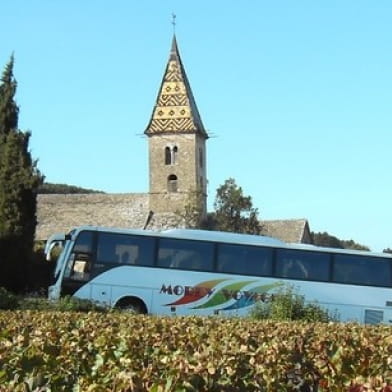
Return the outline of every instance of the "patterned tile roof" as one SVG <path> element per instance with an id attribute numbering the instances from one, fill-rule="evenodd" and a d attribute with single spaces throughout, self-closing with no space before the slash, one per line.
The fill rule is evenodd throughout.
<path id="1" fill-rule="evenodd" d="M 173 133 L 199 133 L 207 138 L 208 136 L 203 124 L 184 68 L 179 53 L 175 35 L 174 34 L 169 58 L 165 73 L 160 88 L 156 103 L 149 123 L 145 131 L 146 136 L 151 136 L 156 134 Z"/>

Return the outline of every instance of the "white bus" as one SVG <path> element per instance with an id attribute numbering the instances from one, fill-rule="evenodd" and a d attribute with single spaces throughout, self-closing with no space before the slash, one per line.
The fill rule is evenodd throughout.
<path id="1" fill-rule="evenodd" d="M 288 244 L 276 239 L 260 236 L 197 230 L 177 229 L 161 231 L 131 230 L 86 226 L 74 228 L 69 234 L 55 234 L 47 242 L 45 249 L 48 259 L 55 244 L 62 244 L 62 250 L 58 258 L 54 273 L 54 283 L 49 288 L 49 298 L 57 299 L 62 295 L 73 295 L 79 298 L 92 300 L 114 307 L 131 309 L 140 313 L 168 315 L 210 315 L 214 314 L 231 315 L 246 315 L 258 301 L 269 301 L 272 295 L 287 285 L 294 286 L 307 302 L 315 302 L 333 312 L 337 311 L 342 321 L 354 321 L 373 324 L 381 323 L 392 324 L 392 255 L 341 249 L 325 248 L 301 244 Z"/>

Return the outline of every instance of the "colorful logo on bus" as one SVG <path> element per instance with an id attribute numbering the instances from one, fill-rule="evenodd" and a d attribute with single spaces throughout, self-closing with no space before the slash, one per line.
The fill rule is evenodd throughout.
<path id="1" fill-rule="evenodd" d="M 257 302 L 269 302 L 273 295 L 270 291 L 282 285 L 282 282 L 276 282 L 268 284 L 254 286 L 257 280 L 238 281 L 234 281 L 230 279 L 219 279 L 200 282 L 195 286 L 168 285 L 163 284 L 160 291 L 161 294 L 174 295 L 181 297 L 176 300 L 164 306 L 180 306 L 187 305 L 194 309 L 206 309 L 214 307 L 218 310 L 236 310 L 253 305 Z"/>

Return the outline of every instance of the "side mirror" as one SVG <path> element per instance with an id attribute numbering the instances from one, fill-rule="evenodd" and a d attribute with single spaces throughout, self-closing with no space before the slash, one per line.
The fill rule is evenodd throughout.
<path id="1" fill-rule="evenodd" d="M 47 249 L 45 249 L 46 257 L 46 261 L 51 261 L 52 259 L 52 251 L 55 247 L 59 245 L 61 246 L 63 245 L 62 241 L 55 241 L 51 243 Z"/>

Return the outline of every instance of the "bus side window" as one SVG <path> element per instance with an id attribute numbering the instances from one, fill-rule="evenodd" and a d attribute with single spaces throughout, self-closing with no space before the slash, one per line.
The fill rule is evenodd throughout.
<path id="1" fill-rule="evenodd" d="M 120 259 L 121 264 L 135 264 L 135 262 L 132 262 L 130 255 L 131 254 L 127 251 L 125 251 L 121 254 Z"/>
<path id="2" fill-rule="evenodd" d="M 328 253 L 312 251 L 292 250 L 284 249 L 280 249 L 277 251 L 276 270 L 276 275 L 280 277 L 296 279 L 302 279 L 318 281 L 329 281 L 330 261 L 330 257 Z"/>
<path id="3" fill-rule="evenodd" d="M 100 266 L 100 268 L 109 268 L 120 265 L 129 265 L 152 266 L 154 260 L 155 238 L 134 235 L 130 235 L 119 233 L 106 233 L 102 232 L 98 235 L 97 258 L 97 262 Z"/>
<path id="4" fill-rule="evenodd" d="M 333 277 L 334 282 L 342 283 L 368 285 L 379 286 L 383 287 L 391 285 L 391 273 L 389 261 L 381 258 L 357 255 L 336 255 L 334 260 Z"/>
<path id="5" fill-rule="evenodd" d="M 284 265 L 283 268 L 283 272 L 282 276 L 285 277 L 300 279 L 304 279 L 308 278 L 308 274 L 307 270 L 301 260 L 291 259 L 288 258 L 283 260 Z"/>
<path id="6" fill-rule="evenodd" d="M 174 239 L 161 238 L 159 242 L 158 263 L 158 267 L 169 268 L 175 268 L 189 270 L 211 271 L 213 264 L 213 244 L 208 242 Z"/>
<path id="7" fill-rule="evenodd" d="M 158 260 L 157 262 L 159 267 L 170 268 L 174 268 L 176 265 L 176 261 L 174 256 L 174 252 L 172 249 L 168 248 L 160 247 L 159 250 L 158 256 Z"/>
<path id="8" fill-rule="evenodd" d="M 75 243 L 69 258 L 65 272 L 65 277 L 76 280 L 86 280 L 89 278 L 89 274 L 91 267 L 91 263 L 93 244 L 93 232 L 87 231 L 81 231 L 75 241 Z"/>
<path id="9" fill-rule="evenodd" d="M 78 236 L 75 242 L 75 244 L 73 248 L 73 253 L 81 252 L 85 252 L 92 253 L 93 243 L 93 232 L 89 231 L 81 231 Z"/>
<path id="10" fill-rule="evenodd" d="M 248 275 L 265 276 L 271 275 L 272 267 L 272 250 L 268 248 L 251 246 L 224 244 L 218 244 L 218 257 L 217 268 L 218 272 L 232 273 Z"/>
<path id="11" fill-rule="evenodd" d="M 286 250 L 278 250 L 277 254 L 276 267 L 276 272 L 279 277 L 297 279 L 306 279 L 308 276 L 308 272 L 303 263 L 297 256 L 294 252 Z"/>

